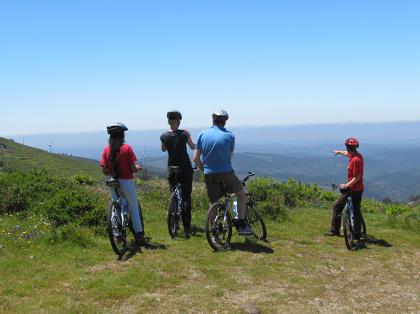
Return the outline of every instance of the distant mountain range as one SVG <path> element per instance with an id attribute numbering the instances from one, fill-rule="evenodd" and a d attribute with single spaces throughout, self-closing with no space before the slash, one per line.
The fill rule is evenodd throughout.
<path id="1" fill-rule="evenodd" d="M 343 148 L 343 140 L 350 136 L 358 137 L 361 142 L 361 152 L 365 155 L 366 169 L 366 195 L 378 199 L 389 197 L 393 200 L 404 201 L 411 195 L 420 195 L 420 122 L 394 122 L 392 123 L 358 123 L 288 126 L 252 127 L 233 128 L 232 130 L 236 136 L 236 153 L 234 159 L 234 166 L 238 173 L 245 173 L 251 170 L 262 176 L 270 176 L 284 180 L 292 178 L 309 183 L 315 182 L 327 188 L 332 181 L 339 182 L 345 181 L 347 161 L 345 157 L 332 157 L 332 150 Z M 97 133 L 55 134 L 12 136 L 16 141 L 47 150 L 51 144 L 53 152 L 62 153 L 94 159 L 99 159 L 102 150 L 107 141 L 107 132 L 95 132 Z M 140 161 L 155 172 L 164 173 L 166 168 L 166 155 L 160 151 L 159 135 L 165 130 L 129 131 L 127 133 L 127 142 L 133 146 Z M 193 129 L 190 131 L 195 139 L 201 130 Z"/>
<path id="2" fill-rule="evenodd" d="M 329 189 L 331 182 L 338 183 L 346 182 L 347 170 L 347 158 L 343 157 L 303 156 L 298 157 L 273 154 L 247 153 L 236 153 L 233 160 L 234 168 L 238 174 L 243 175 L 250 171 L 256 172 L 258 176 L 270 176 L 282 180 L 294 179 L 306 183 L 316 183 L 323 187 Z M 412 162 L 411 159 L 414 153 L 420 157 L 420 145 L 417 149 L 397 150 L 385 149 L 380 155 L 365 154 L 365 196 L 381 200 L 388 197 L 395 201 L 407 201 L 410 195 L 420 195 L 420 158 Z M 155 172 L 160 170 L 162 174 L 166 171 L 166 157 L 159 157 L 155 158 L 146 158 L 145 163 L 146 167 L 152 167 Z M 386 160 L 387 152 L 390 158 Z M 391 156 L 398 154 L 395 158 Z"/>
<path id="3" fill-rule="evenodd" d="M 371 148 L 389 146 L 420 144 L 420 121 L 418 122 L 361 123 L 283 126 L 249 127 L 231 128 L 236 136 L 236 151 L 241 152 L 253 152 L 278 154 L 307 153 L 311 155 L 328 155 L 330 148 L 342 144 L 345 138 L 352 136 L 359 137 L 364 150 L 367 146 Z M 107 140 L 107 135 L 104 127 L 104 131 L 87 133 L 63 133 L 28 135 L 15 135 L 1 136 L 13 139 L 17 142 L 46 150 L 52 145 L 53 152 L 70 154 L 98 160 L 101 152 Z M 134 148 L 140 157 L 145 153 L 146 157 L 161 157 L 159 137 L 164 130 L 128 130 L 127 135 L 127 140 Z M 192 135 L 195 140 L 202 129 L 190 129 Z"/>

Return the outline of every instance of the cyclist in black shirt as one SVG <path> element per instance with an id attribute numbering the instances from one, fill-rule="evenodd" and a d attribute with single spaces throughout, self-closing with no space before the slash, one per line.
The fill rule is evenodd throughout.
<path id="1" fill-rule="evenodd" d="M 173 171 L 170 170 L 170 166 L 177 166 L 181 167 L 180 182 L 182 186 L 182 197 L 185 203 L 185 212 L 182 217 L 185 235 L 187 238 L 190 237 L 191 229 L 191 198 L 193 175 L 193 170 L 187 150 L 187 144 L 193 151 L 195 148 L 195 144 L 192 139 L 190 134 L 188 131 L 179 129 L 182 118 L 181 112 L 176 111 L 167 112 L 168 123 L 170 127 L 170 130 L 162 134 L 160 138 L 163 152 L 168 151 L 168 164 L 169 172 L 168 179 L 171 189 L 175 187 L 175 179 Z"/>

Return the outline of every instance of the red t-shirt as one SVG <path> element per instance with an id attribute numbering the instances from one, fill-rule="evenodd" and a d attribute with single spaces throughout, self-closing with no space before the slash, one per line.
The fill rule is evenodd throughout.
<path id="1" fill-rule="evenodd" d="M 123 144 L 120 149 L 118 156 L 119 168 L 119 179 L 133 179 L 133 174 L 131 170 L 131 165 L 135 164 L 137 159 L 131 146 L 127 144 Z M 100 166 L 107 169 L 112 173 L 112 168 L 111 164 L 109 160 L 110 152 L 110 147 L 108 144 L 104 149 L 102 153 L 102 157 L 100 162 Z"/>
<path id="2" fill-rule="evenodd" d="M 361 180 L 354 185 L 351 189 L 352 191 L 359 192 L 364 190 L 363 178 L 364 166 L 363 156 L 359 153 L 358 152 L 354 153 L 349 153 L 349 157 L 350 159 L 348 169 L 348 181 L 352 180 L 356 176 L 360 175 L 362 176 Z"/>

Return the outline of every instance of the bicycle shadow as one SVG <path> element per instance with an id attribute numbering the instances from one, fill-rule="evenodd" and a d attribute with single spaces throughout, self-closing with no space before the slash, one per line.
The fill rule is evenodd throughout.
<path id="1" fill-rule="evenodd" d="M 379 246 L 383 247 L 388 248 L 392 247 L 392 244 L 383 239 L 378 239 L 371 235 L 363 235 L 360 240 L 355 247 L 354 250 L 369 249 L 368 244 L 376 245 Z"/>
<path id="2" fill-rule="evenodd" d="M 191 235 L 195 237 L 203 237 L 201 236 L 205 233 L 205 229 L 201 227 L 194 225 L 191 228 Z"/>
<path id="3" fill-rule="evenodd" d="M 142 246 L 136 246 L 134 240 L 131 241 L 129 247 L 128 245 L 126 253 L 123 256 L 118 258 L 119 261 L 126 261 L 132 258 L 139 253 L 143 254 L 143 249 L 148 250 L 166 250 L 168 247 L 166 245 L 152 241 L 150 237 L 146 237 L 146 245 Z"/>
<path id="4" fill-rule="evenodd" d="M 271 248 L 258 243 L 251 240 L 245 240 L 245 242 L 239 243 L 231 243 L 230 246 L 230 250 L 233 251 L 240 251 L 253 253 L 260 254 L 262 253 L 267 254 L 271 254 L 275 251 Z"/>

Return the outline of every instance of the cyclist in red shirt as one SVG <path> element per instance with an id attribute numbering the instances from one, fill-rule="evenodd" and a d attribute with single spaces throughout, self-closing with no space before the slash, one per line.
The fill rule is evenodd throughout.
<path id="1" fill-rule="evenodd" d="M 136 163 L 137 159 L 131 146 L 125 143 L 125 133 L 123 133 L 129 129 L 122 123 L 117 123 L 107 127 L 107 131 L 110 136 L 109 139 L 109 144 L 103 149 L 100 165 L 102 167 L 104 175 L 109 175 L 118 180 L 120 184 L 120 188 L 127 201 L 134 230 L 135 243 L 139 246 L 143 245 L 147 245 L 144 235 L 144 225 L 141 211 L 136 192 L 133 173 L 140 171 L 141 167 Z M 117 197 L 111 188 L 111 193 L 113 200 Z"/>
<path id="2" fill-rule="evenodd" d="M 362 196 L 364 189 L 363 179 L 364 165 L 363 157 L 357 150 L 359 143 L 357 139 L 353 138 L 350 138 L 345 141 L 346 151 L 335 150 L 334 155 L 341 155 L 349 157 L 348 174 L 348 182 L 339 186 L 342 193 L 342 195 L 337 201 L 333 208 L 333 213 L 330 231 L 326 233 L 326 236 L 340 236 L 341 214 L 346 204 L 348 196 L 352 197 L 355 219 L 355 227 L 356 239 L 360 238 L 361 232 L 361 206 Z"/>

